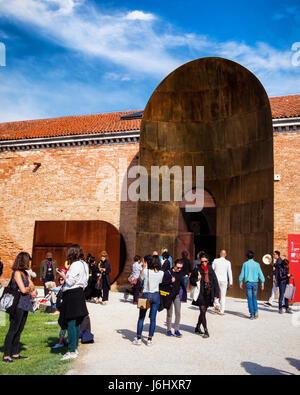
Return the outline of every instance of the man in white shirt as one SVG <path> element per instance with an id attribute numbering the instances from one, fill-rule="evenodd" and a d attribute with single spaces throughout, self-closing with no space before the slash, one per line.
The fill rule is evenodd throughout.
<path id="1" fill-rule="evenodd" d="M 212 266 L 212 267 L 215 272 L 218 279 L 220 290 L 220 299 L 217 300 L 216 305 L 216 310 L 220 310 L 219 312 L 220 316 L 225 314 L 225 310 L 226 296 L 228 285 L 228 279 L 230 287 L 232 287 L 233 281 L 231 265 L 231 262 L 226 259 L 227 254 L 225 250 L 221 250 L 220 254 L 220 258 L 214 260 Z"/>

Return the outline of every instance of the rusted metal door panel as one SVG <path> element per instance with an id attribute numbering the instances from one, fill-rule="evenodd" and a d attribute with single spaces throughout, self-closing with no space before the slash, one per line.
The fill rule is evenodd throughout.
<path id="1" fill-rule="evenodd" d="M 48 245 L 55 244 L 59 243 L 60 240 L 63 245 L 65 239 L 66 225 L 67 223 L 64 221 L 36 221 L 36 225 L 34 239 L 34 245 L 43 245 L 47 244 Z"/>
<path id="2" fill-rule="evenodd" d="M 100 253 L 105 249 L 108 253 L 112 271 L 110 277 L 112 283 L 116 281 L 122 270 L 125 262 L 126 256 L 124 241 L 118 230 L 112 225 L 103 221 L 37 221 L 35 227 L 35 231 L 33 251 L 33 270 L 39 273 L 41 261 L 44 259 L 47 252 L 51 252 L 59 267 L 63 267 L 64 263 L 67 258 L 67 253 L 68 247 L 72 244 L 80 244 L 84 250 L 85 257 L 89 253 L 96 257 L 96 261 L 100 260 Z M 41 284 L 41 281 L 35 282 Z"/>

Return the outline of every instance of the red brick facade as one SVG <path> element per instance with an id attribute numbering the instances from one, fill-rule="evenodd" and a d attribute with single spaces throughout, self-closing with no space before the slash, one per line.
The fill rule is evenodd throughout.
<path id="1" fill-rule="evenodd" d="M 14 151 L 4 150 L 0 153 L 0 213 L 1 217 L 0 238 L 0 255 L 4 265 L 3 279 L 10 275 L 10 268 L 16 255 L 21 251 L 32 252 L 35 221 L 60 220 L 99 220 L 106 221 L 118 228 L 125 240 L 127 251 L 126 265 L 118 283 L 126 283 L 130 270 L 135 248 L 136 222 L 136 203 L 128 202 L 120 203 L 118 195 L 116 201 L 101 201 L 97 195 L 97 190 L 106 186 L 108 191 L 112 194 L 111 181 L 108 171 L 112 166 L 116 169 L 117 183 L 124 178 L 127 168 L 131 165 L 137 164 L 137 157 L 139 150 L 138 141 L 129 143 L 124 142 L 92 146 L 72 146 L 72 143 L 66 143 L 64 148 L 50 148 L 18 150 Z M 287 256 L 287 242 L 288 234 L 300 232 L 300 131 L 274 133 L 274 152 L 275 174 L 280 174 L 281 180 L 274 182 L 275 202 L 274 247 Z M 97 126 L 98 116 L 79 117 L 78 123 L 68 118 L 54 121 L 48 120 L 34 122 L 34 136 L 28 122 L 20 123 L 0 124 L 0 140 L 35 137 L 61 136 L 64 129 L 66 135 L 72 135 L 71 128 L 76 135 L 104 133 L 125 130 L 139 130 L 140 120 L 118 122 L 122 113 L 115 113 L 103 118 L 106 122 L 102 129 Z M 289 116 L 288 110 L 280 111 L 280 105 L 287 100 L 283 98 L 270 99 L 273 110 L 273 117 Z M 293 100 L 293 116 L 299 116 L 299 96 L 289 98 L 289 106 Z M 50 134 L 43 130 L 51 122 Z M 41 163 L 40 167 L 35 171 L 35 163 Z M 24 124 L 27 132 L 21 135 Z M 55 130 L 55 121 L 60 131 Z M 163 246 L 153 246 L 154 250 Z M 119 160 L 123 161 L 119 168 Z M 5 137 L 6 131 L 10 137 Z M 18 133 L 14 135 L 16 127 Z"/>
<path id="2" fill-rule="evenodd" d="M 280 181 L 275 181 L 274 186 L 274 248 L 280 251 L 286 258 L 288 254 L 288 234 L 300 234 L 300 132 L 294 132 L 292 133 L 274 133 L 274 173 L 280 175 Z"/>
<path id="3" fill-rule="evenodd" d="M 1 227 L 0 232 L 0 255 L 4 265 L 3 279 L 10 275 L 10 268 L 17 254 L 22 251 L 32 252 L 35 220 L 101 220 L 109 222 L 119 229 L 125 240 L 127 249 L 128 263 L 132 260 L 135 236 L 136 204 L 131 202 L 125 202 L 120 205 L 119 196 L 116 201 L 101 202 L 97 197 L 97 188 L 107 185 L 112 190 L 107 181 L 108 168 L 113 165 L 116 169 L 117 178 L 123 179 L 127 169 L 126 165 L 119 169 L 119 159 L 124 160 L 127 165 L 137 163 L 138 144 L 126 144 L 98 147 L 77 147 L 66 149 L 30 151 L 24 152 L 0 152 L 0 183 L 1 187 L 0 204 Z M 40 168 L 34 173 L 35 166 L 34 162 L 42 163 Z"/>

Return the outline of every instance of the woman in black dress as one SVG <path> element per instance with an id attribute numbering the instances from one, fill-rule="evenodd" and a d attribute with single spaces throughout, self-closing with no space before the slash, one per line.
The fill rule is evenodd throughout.
<path id="1" fill-rule="evenodd" d="M 95 257 L 94 257 L 89 254 L 86 260 L 86 261 L 89 266 L 89 279 L 88 284 L 84 292 L 85 293 L 85 297 L 87 301 L 91 301 L 93 299 L 91 298 L 96 298 L 96 303 L 99 302 L 100 294 L 101 296 L 100 282 L 100 278 L 101 274 L 100 271 L 99 266 L 96 262 Z"/>
<path id="2" fill-rule="evenodd" d="M 111 271 L 111 266 L 109 261 L 108 260 L 108 255 L 106 251 L 102 251 L 100 260 L 99 265 L 99 269 L 101 273 L 100 287 L 102 291 L 102 304 L 106 306 L 109 297 L 110 283 L 110 279 L 109 275 Z"/>
<path id="3" fill-rule="evenodd" d="M 196 286 L 198 281 L 200 281 L 200 292 L 197 301 L 193 301 L 193 305 L 199 306 L 200 312 L 197 325 L 195 329 L 195 333 L 203 334 L 203 338 L 208 338 L 209 336 L 207 327 L 206 314 L 207 309 L 209 306 L 213 306 L 214 302 L 219 296 L 219 287 L 217 278 L 214 271 L 209 263 L 209 258 L 207 254 L 201 256 L 200 262 L 200 266 L 196 267 L 191 274 L 190 281 L 193 286 Z M 202 324 L 204 331 L 204 335 L 201 329 Z"/>
<path id="4" fill-rule="evenodd" d="M 10 363 L 17 359 L 21 359 L 28 358 L 19 354 L 20 344 L 20 337 L 25 326 L 28 315 L 28 312 L 33 312 L 32 300 L 31 296 L 34 296 L 35 287 L 26 271 L 30 269 L 31 256 L 26 252 L 20 252 L 16 258 L 12 269 L 13 271 L 11 279 L 11 285 L 14 289 L 19 291 L 20 293 L 18 304 L 14 313 L 10 315 L 10 324 L 8 332 L 5 339 L 3 362 Z"/>

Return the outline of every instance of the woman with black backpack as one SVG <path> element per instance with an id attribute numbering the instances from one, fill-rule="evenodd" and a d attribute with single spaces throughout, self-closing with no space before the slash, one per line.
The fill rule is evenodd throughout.
<path id="1" fill-rule="evenodd" d="M 26 252 L 20 252 L 16 258 L 12 269 L 13 271 L 10 284 L 11 288 L 19 292 L 18 301 L 15 311 L 10 314 L 10 324 L 8 332 L 5 339 L 3 362 L 10 363 L 19 359 L 26 359 L 28 358 L 19 354 L 20 342 L 20 337 L 25 326 L 28 315 L 28 312 L 33 312 L 32 298 L 31 297 L 35 291 L 35 287 L 26 271 L 30 269 L 31 256 Z"/>
<path id="2" fill-rule="evenodd" d="M 213 306 L 214 302 L 219 296 L 219 287 L 217 278 L 215 273 L 210 264 L 209 266 L 209 258 L 207 254 L 203 254 L 200 259 L 200 266 L 196 267 L 193 271 L 191 275 L 190 280 L 191 285 L 196 286 L 198 281 L 200 281 L 200 291 L 198 297 L 193 301 L 193 305 L 199 306 L 200 312 L 197 325 L 194 332 L 203 335 L 203 338 L 208 338 L 209 336 L 207 327 L 206 314 L 208 306 Z M 203 326 L 204 334 L 201 330 L 201 324 Z"/>

